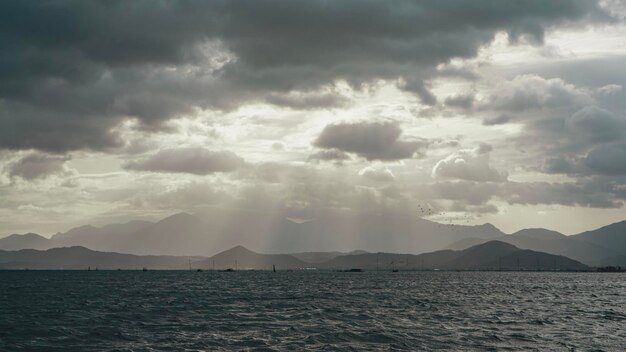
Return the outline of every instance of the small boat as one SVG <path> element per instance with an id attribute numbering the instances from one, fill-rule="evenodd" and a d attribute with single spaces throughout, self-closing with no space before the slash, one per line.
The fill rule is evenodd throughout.
<path id="1" fill-rule="evenodd" d="M 273 265 L 273 272 L 276 272 L 276 268 L 274 264 Z"/>
<path id="2" fill-rule="evenodd" d="M 232 268 L 229 268 L 221 271 L 225 272 L 232 272 L 236 271 Z"/>
<path id="3" fill-rule="evenodd" d="M 147 271 L 149 270 L 145 267 L 143 267 L 142 271 L 146 272 Z"/>
<path id="4" fill-rule="evenodd" d="M 198 272 L 202 272 L 203 270 L 199 268 L 195 271 Z"/>

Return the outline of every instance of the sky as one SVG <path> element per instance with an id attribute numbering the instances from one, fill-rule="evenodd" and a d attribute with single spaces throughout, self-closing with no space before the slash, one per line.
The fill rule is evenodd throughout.
<path id="1" fill-rule="evenodd" d="M 402 1 L 252 1 L 6 1 L 0 3 L 0 234 L 35 232 L 48 236 L 82 224 L 100 225 L 137 219 L 156 220 L 177 212 L 195 213 L 215 207 L 282 212 L 293 221 L 305 221 L 314 210 L 390 213 L 408 211 L 436 222 L 471 224 L 491 223 L 507 233 L 530 227 L 543 227 L 572 234 L 626 219 L 626 3 L 622 1 Z"/>

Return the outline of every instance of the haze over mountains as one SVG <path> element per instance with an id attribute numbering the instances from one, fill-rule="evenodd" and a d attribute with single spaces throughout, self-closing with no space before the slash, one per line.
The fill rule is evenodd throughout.
<path id="1" fill-rule="evenodd" d="M 620 222 L 603 227 L 599 229 L 571 236 L 567 236 L 557 232 L 544 229 L 527 229 L 497 238 L 497 240 L 511 244 L 521 248 L 545 252 L 569 257 L 593 266 L 618 265 L 622 266 L 626 265 L 626 245 L 623 241 L 626 236 L 625 226 L 626 222 Z M 481 238 L 467 238 L 451 244 L 448 248 L 453 249 L 461 249 L 487 242 Z"/>
<path id="2" fill-rule="evenodd" d="M 418 270 L 423 269 L 430 270 L 434 269 L 463 270 L 571 270 L 584 270 L 589 269 L 586 265 L 566 257 L 528 250 L 524 250 L 507 243 L 499 241 L 490 241 L 462 250 L 442 250 L 418 255 L 386 253 L 371 253 L 347 256 L 339 256 L 319 266 L 327 268 L 354 267 L 369 270 L 383 269 L 381 270 L 394 269 Z"/>
<path id="3" fill-rule="evenodd" d="M 305 269 L 344 269 L 358 268 L 362 270 L 437 270 L 445 269 L 452 270 L 538 270 L 542 271 L 561 270 L 589 270 L 589 267 L 577 261 L 561 256 L 521 249 L 501 241 L 491 241 L 459 251 L 443 250 L 418 255 L 387 253 L 342 254 L 322 263 L 312 263 L 303 261 L 290 254 L 260 254 L 241 246 L 237 246 L 208 258 L 192 258 L 176 256 L 141 256 L 108 252 L 93 251 L 83 247 L 72 247 L 56 248 L 43 251 L 28 249 L 17 251 L 0 251 L 0 269 L 77 269 L 82 270 L 86 268 L 115 269 L 213 269 L 217 270 L 232 269 L 284 270 Z"/>
<path id="4" fill-rule="evenodd" d="M 96 250 L 138 254 L 167 255 L 210 255 L 238 245 L 264 252 L 275 253 L 351 251 L 357 249 L 369 251 L 403 252 L 418 253 L 440 249 L 460 239 L 477 237 L 487 239 L 497 238 L 505 234 L 490 224 L 475 226 L 444 225 L 406 214 L 401 216 L 397 215 L 351 212 L 322 212 L 300 219 L 285 217 L 283 213 L 267 213 L 239 210 L 215 209 L 209 212 L 193 215 L 185 213 L 178 213 L 156 222 L 134 221 L 124 224 L 114 224 L 101 227 L 83 226 L 53 236 L 48 243 L 48 248 L 67 246 L 82 246 Z M 19 249 L 13 236 L 11 249 Z M 0 239 L 0 248 L 4 248 L 3 239 Z M 45 249 L 45 245 L 39 244 L 39 249 Z M 27 243 L 22 248 L 29 248 Z"/>
<path id="5" fill-rule="evenodd" d="M 202 214 L 175 214 L 157 222 L 133 221 L 123 224 L 114 224 L 98 227 L 87 225 L 54 235 L 49 239 L 36 234 L 13 235 L 0 239 L 0 250 L 38 249 L 42 250 L 61 247 L 81 246 L 97 251 L 125 253 L 139 255 L 196 256 L 207 257 L 236 246 L 240 246 L 264 253 L 294 253 L 293 258 L 301 262 L 322 263 L 346 253 L 363 255 L 363 252 L 351 252 L 357 249 L 370 252 L 405 253 L 424 253 L 447 248 L 460 250 L 493 240 L 509 243 L 519 248 L 565 256 L 589 265 L 626 265 L 626 221 L 609 225 L 592 231 L 570 236 L 544 229 L 527 229 L 508 235 L 489 224 L 477 226 L 445 225 L 410 215 L 393 216 L 370 213 L 347 212 L 339 213 L 322 212 L 299 218 L 289 218 L 279 213 L 265 213 L 240 210 L 216 209 Z"/>

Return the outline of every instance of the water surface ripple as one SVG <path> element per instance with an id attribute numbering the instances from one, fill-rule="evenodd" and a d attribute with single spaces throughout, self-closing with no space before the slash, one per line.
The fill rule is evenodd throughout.
<path id="1" fill-rule="evenodd" d="M 354 273 L 322 272 L 272 272 L 102 271 L 0 271 L 0 351 L 110 351 L 317 350 L 454 350 L 620 351 L 626 347 L 626 275 L 609 273 L 427 272 L 376 272 Z"/>

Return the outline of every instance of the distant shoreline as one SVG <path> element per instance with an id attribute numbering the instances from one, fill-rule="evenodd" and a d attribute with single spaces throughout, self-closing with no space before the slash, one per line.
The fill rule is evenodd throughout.
<path id="1" fill-rule="evenodd" d="M 352 274 L 375 273 L 385 273 L 392 274 L 405 273 L 426 272 L 430 273 L 443 272 L 450 273 L 448 272 L 466 273 L 470 272 L 493 273 L 501 272 L 502 273 L 626 273 L 626 269 L 611 271 L 593 270 L 559 270 L 555 271 L 545 270 L 477 270 L 453 270 L 449 269 L 433 270 L 400 270 L 397 272 L 392 272 L 388 270 L 362 270 L 358 272 L 336 269 L 321 269 L 310 268 L 306 269 L 299 269 L 277 270 L 278 273 L 293 272 L 315 272 Z M 78 272 L 94 272 L 98 271 L 107 272 L 144 272 L 144 269 L 107 269 L 107 268 L 95 270 L 79 269 L 65 269 L 61 268 L 51 269 L 36 269 L 24 268 L 22 269 L 0 269 L 0 272 L 42 272 L 49 271 Z M 162 269 L 150 269 L 146 271 L 171 272 L 191 272 L 198 275 L 209 273 L 225 273 L 225 270 L 203 270 L 202 272 L 190 271 L 186 269 Z M 272 272 L 272 269 L 242 269 L 230 272 L 231 275 L 234 272 Z"/>

